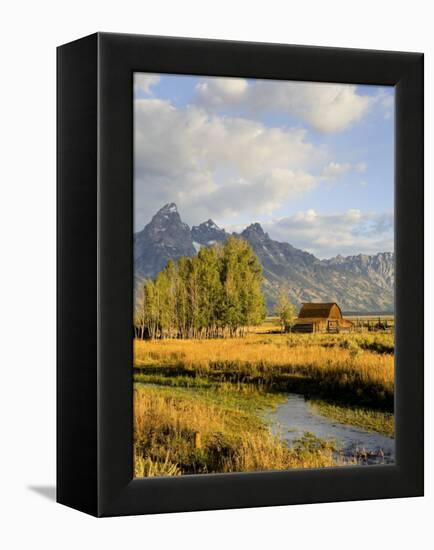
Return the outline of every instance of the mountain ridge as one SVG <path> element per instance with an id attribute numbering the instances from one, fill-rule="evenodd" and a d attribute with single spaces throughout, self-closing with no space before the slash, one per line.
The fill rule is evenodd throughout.
<path id="1" fill-rule="evenodd" d="M 250 224 L 240 233 L 228 233 L 211 219 L 191 228 L 182 221 L 175 203 L 168 203 L 159 210 L 142 230 L 134 234 L 135 280 L 139 281 L 145 278 L 152 278 L 164 268 L 169 259 L 175 260 L 182 256 L 194 256 L 202 246 L 211 246 L 218 242 L 223 242 L 230 235 L 247 240 L 263 265 L 264 281 L 263 287 L 268 310 L 272 311 L 280 288 L 286 288 L 291 301 L 298 307 L 304 302 L 337 302 L 344 311 L 361 312 L 391 312 L 394 308 L 394 252 L 382 252 L 372 255 L 361 254 L 348 256 L 338 255 L 332 258 L 320 260 L 315 256 L 288 243 L 273 240 L 258 222 Z"/>

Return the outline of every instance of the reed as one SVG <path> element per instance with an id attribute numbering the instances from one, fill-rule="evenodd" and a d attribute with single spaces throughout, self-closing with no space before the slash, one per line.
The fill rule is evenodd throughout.
<path id="1" fill-rule="evenodd" d="M 343 407 L 336 404 L 320 400 L 308 401 L 314 411 L 324 416 L 328 417 L 337 422 L 354 426 L 365 430 L 372 431 L 394 438 L 395 437 L 394 418 L 393 413 L 363 408 L 353 407 Z"/>
<path id="2" fill-rule="evenodd" d="M 393 411 L 394 361 L 393 354 L 383 350 L 393 348 L 393 339 L 379 341 L 379 337 L 368 338 L 364 335 L 266 335 L 252 333 L 243 339 L 134 341 L 134 365 L 136 369 L 136 380 L 150 382 L 154 376 L 158 381 L 193 378 L 204 383 L 212 381 L 253 384 L 277 391 L 298 391 L 308 396 L 316 395 L 339 401 Z M 381 348 L 382 352 L 369 350 L 369 346 Z"/>
<path id="3" fill-rule="evenodd" d="M 136 477 L 151 476 L 168 476 L 184 474 L 214 473 L 267 470 L 280 470 L 294 468 L 318 468 L 336 465 L 339 461 L 333 453 L 334 449 L 330 443 L 311 437 L 302 438 L 294 448 L 289 449 L 277 438 L 270 433 L 267 427 L 258 417 L 244 409 L 214 403 L 199 396 L 176 394 L 161 388 L 147 387 L 138 387 L 134 394 L 134 456 Z M 197 434 L 200 434 L 201 444 L 197 449 Z"/>
<path id="4" fill-rule="evenodd" d="M 302 335 L 281 334 L 269 323 L 248 332 L 244 338 L 141 340 L 134 340 L 134 467 L 136 477 L 171 476 L 206 473 L 317 468 L 351 463 L 350 459 L 342 457 L 332 443 L 307 434 L 290 448 L 270 431 L 261 412 L 284 401 L 286 390 L 302 393 L 311 400 L 317 411 L 339 421 L 393 436 L 393 403 L 394 379 L 393 334 Z"/>

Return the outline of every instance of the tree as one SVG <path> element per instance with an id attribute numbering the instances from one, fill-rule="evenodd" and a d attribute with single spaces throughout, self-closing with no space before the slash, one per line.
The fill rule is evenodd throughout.
<path id="1" fill-rule="evenodd" d="M 142 285 L 138 288 L 135 301 L 134 320 L 134 333 L 135 337 L 142 339 L 145 337 L 145 326 L 146 328 L 145 310 L 146 304 L 145 299 L 144 286 Z"/>
<path id="2" fill-rule="evenodd" d="M 146 280 L 143 285 L 143 326 L 142 333 L 144 338 L 145 335 L 152 339 L 156 337 L 159 318 L 156 290 L 156 286 L 152 280 Z"/>
<path id="3" fill-rule="evenodd" d="M 213 337 L 217 336 L 219 326 L 219 322 L 221 307 L 222 287 L 220 277 L 220 264 L 221 248 L 217 247 L 201 248 L 197 257 L 199 265 L 200 306 L 201 314 L 201 325 L 206 337 Z"/>
<path id="4" fill-rule="evenodd" d="M 288 298 L 288 290 L 282 287 L 279 291 L 277 302 L 275 308 L 275 313 L 279 318 L 281 329 L 281 333 L 286 332 L 293 322 L 295 315 L 295 308 L 290 302 Z"/>
<path id="5" fill-rule="evenodd" d="M 203 247 L 194 258 L 183 257 L 175 261 L 170 260 L 164 270 L 159 273 L 153 281 L 144 281 L 139 293 L 135 315 L 135 332 L 142 338 L 194 338 L 243 335 L 246 327 L 260 324 L 265 317 L 265 303 L 261 288 L 262 282 L 262 268 L 250 245 L 246 241 L 230 236 L 223 245 L 217 244 L 209 248 Z"/>
<path id="6" fill-rule="evenodd" d="M 175 315 L 177 328 L 177 332 L 180 338 L 187 338 L 189 322 L 189 310 L 187 285 L 190 262 L 190 258 L 183 257 L 178 260 L 176 265 L 175 294 Z"/>

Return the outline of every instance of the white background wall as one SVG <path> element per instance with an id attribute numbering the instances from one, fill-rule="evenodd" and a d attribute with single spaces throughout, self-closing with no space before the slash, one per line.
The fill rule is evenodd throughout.
<path id="1" fill-rule="evenodd" d="M 98 520 L 58 505 L 41 493 L 52 495 L 55 478 L 55 46 L 97 31 L 107 31 L 398 50 L 423 51 L 426 55 L 426 252 L 427 282 L 433 278 L 432 241 L 432 139 L 433 49 L 431 3 L 423 0 L 385 2 L 375 1 L 302 0 L 297 2 L 216 0 L 212 1 L 81 0 L 49 2 L 40 1 L 4 2 L 0 11 L 0 94 L 1 184 L 0 217 L 0 324 L 0 446 L 0 545 L 4 548 L 89 548 L 95 544 L 105 548 L 224 548 L 348 548 L 352 550 L 387 547 L 427 548 L 433 540 L 432 407 L 432 316 L 426 318 L 427 349 L 427 452 L 426 498 L 331 504 Z M 433 310 L 432 284 L 426 287 L 427 309 Z"/>

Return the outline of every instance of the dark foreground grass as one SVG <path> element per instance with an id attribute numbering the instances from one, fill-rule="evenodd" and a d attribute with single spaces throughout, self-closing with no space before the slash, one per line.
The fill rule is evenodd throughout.
<path id="1" fill-rule="evenodd" d="M 135 475 L 139 477 L 326 467 L 349 463 L 336 452 L 332 443 L 307 435 L 290 448 L 276 436 L 272 435 L 262 413 L 285 400 L 285 392 L 300 393 L 315 400 L 312 404 L 316 411 L 337 421 L 393 436 L 393 396 L 394 392 L 393 335 L 286 335 L 258 332 L 241 339 L 136 341 L 134 345 L 134 437 Z"/>
<path id="2" fill-rule="evenodd" d="M 192 386 L 219 383 L 245 384 L 272 391 L 303 393 L 307 397 L 316 397 L 355 407 L 373 408 L 393 412 L 394 390 L 394 375 L 393 354 L 385 351 L 393 349 L 393 335 L 374 336 L 356 335 L 289 335 L 271 334 L 264 338 L 263 334 L 250 334 L 244 339 L 139 341 L 135 341 L 135 380 L 146 383 L 152 382 L 167 385 L 179 385 Z"/>
<path id="3" fill-rule="evenodd" d="M 338 369 L 317 368 L 313 365 L 284 366 L 271 367 L 267 365 L 257 365 L 253 368 L 251 364 L 234 361 L 210 362 L 207 367 L 187 365 L 182 363 L 136 368 L 134 374 L 135 382 L 175 387 L 208 388 L 223 384 L 252 387 L 269 393 L 284 392 L 301 393 L 307 398 L 320 398 L 332 401 L 343 406 L 370 408 L 389 412 L 393 412 L 394 392 L 393 384 L 388 384 L 362 376 L 357 372 L 343 365 Z"/>
<path id="4" fill-rule="evenodd" d="M 282 396 L 264 394 L 232 388 L 223 390 L 196 390 L 192 393 L 190 389 L 144 386 L 137 383 L 134 398 L 135 477 L 274 470 L 297 468 L 319 468 L 338 464 L 332 443 L 308 436 L 299 440 L 293 448 L 289 449 L 276 437 L 271 434 L 267 426 L 258 414 L 258 410 L 280 401 Z"/>
<path id="5" fill-rule="evenodd" d="M 309 404 L 313 410 L 315 412 L 343 424 L 348 424 L 365 430 L 372 431 L 391 437 L 395 437 L 394 422 L 394 416 L 392 413 L 364 408 L 353 408 L 340 406 L 336 404 L 320 400 L 310 400 Z"/>

